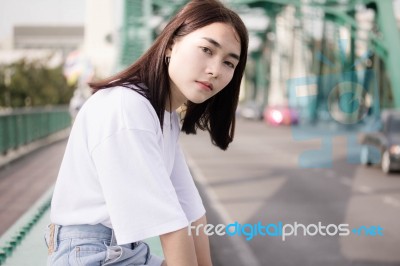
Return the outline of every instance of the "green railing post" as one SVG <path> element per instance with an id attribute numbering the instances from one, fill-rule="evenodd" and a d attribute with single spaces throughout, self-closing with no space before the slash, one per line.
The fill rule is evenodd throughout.
<path id="1" fill-rule="evenodd" d="M 6 152 L 7 148 L 5 146 L 6 132 L 5 132 L 7 128 L 5 123 L 6 117 L 4 116 L 0 116 L 0 155 Z"/>
<path id="2" fill-rule="evenodd" d="M 70 126 L 71 120 L 67 107 L 58 107 L 54 108 L 45 108 L 15 109 L 4 113 L 0 113 L 0 155 L 3 154 L 12 149 L 16 149 L 31 142 L 48 136 L 51 134 L 61 130 Z"/>

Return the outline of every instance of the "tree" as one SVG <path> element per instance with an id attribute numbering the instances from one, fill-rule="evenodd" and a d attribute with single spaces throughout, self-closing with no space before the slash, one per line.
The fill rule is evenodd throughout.
<path id="1" fill-rule="evenodd" d="M 29 61 L 24 59 L 11 64 L 0 67 L 0 107 L 14 107 L 37 106 L 54 105 L 67 104 L 72 96 L 73 92 L 73 87 L 68 85 L 63 75 L 62 65 L 52 68 L 48 67 L 48 59 Z"/>

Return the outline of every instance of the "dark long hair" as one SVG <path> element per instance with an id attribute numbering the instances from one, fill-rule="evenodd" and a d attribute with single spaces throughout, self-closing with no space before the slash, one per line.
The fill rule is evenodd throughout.
<path id="1" fill-rule="evenodd" d="M 184 36 L 196 30 L 216 22 L 226 23 L 232 26 L 240 38 L 241 50 L 239 62 L 235 69 L 233 77 L 227 86 L 220 92 L 204 102 L 199 104 L 188 101 L 185 116 L 183 120 L 182 130 L 188 134 L 195 134 L 198 128 L 209 131 L 213 144 L 225 150 L 233 140 L 235 128 L 235 114 L 238 102 L 240 86 L 247 59 L 248 39 L 247 29 L 238 15 L 216 0 L 192 0 L 179 11 L 170 21 L 146 53 L 130 66 L 121 72 L 107 79 L 89 84 L 95 92 L 101 89 L 117 86 L 123 86 L 133 89 L 148 99 L 158 115 L 162 128 L 164 117 L 164 112 L 166 108 L 167 99 L 171 99 L 168 70 L 167 64 L 165 63 L 166 51 L 175 38 Z"/>

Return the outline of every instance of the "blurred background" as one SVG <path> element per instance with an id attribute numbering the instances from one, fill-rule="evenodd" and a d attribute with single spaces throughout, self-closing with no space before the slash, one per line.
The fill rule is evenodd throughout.
<path id="1" fill-rule="evenodd" d="M 225 4 L 239 13 L 248 28 L 250 36 L 249 56 L 241 91 L 235 140 L 227 152 L 222 152 L 211 145 L 207 134 L 199 133 L 198 137 L 182 136 L 181 141 L 193 174 L 207 208 L 209 223 L 273 223 L 336 224 L 347 223 L 352 228 L 379 226 L 383 228 L 383 237 L 365 229 L 361 235 L 339 236 L 293 236 L 284 241 L 278 238 L 257 236 L 249 242 L 242 236 L 229 237 L 211 236 L 214 265 L 400 265 L 400 139 L 400 0 L 224 0 Z M 47 252 L 41 234 L 47 222 L 51 193 L 73 118 L 91 94 L 86 82 L 110 76 L 133 63 L 151 44 L 168 21 L 187 1 L 181 0 L 40 0 L 36 1 L 0 0 L 0 236 L 0 265 L 42 265 Z"/>

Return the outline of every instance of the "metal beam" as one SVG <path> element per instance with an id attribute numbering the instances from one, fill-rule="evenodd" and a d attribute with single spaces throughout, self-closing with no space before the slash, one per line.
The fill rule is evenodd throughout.
<path id="1" fill-rule="evenodd" d="M 381 57 L 385 64 L 390 78 L 395 107 L 400 107 L 400 75 L 397 73 L 400 68 L 400 34 L 394 14 L 393 9 L 393 0 L 349 0 L 343 3 L 336 0 L 326 0 L 324 3 L 312 1 L 308 3 L 303 3 L 299 0 L 230 0 L 235 4 L 245 4 L 251 6 L 263 7 L 269 16 L 275 16 L 279 11 L 279 6 L 281 8 L 287 5 L 292 5 L 296 7 L 302 7 L 307 6 L 313 8 L 319 8 L 327 15 L 333 19 L 338 24 L 349 26 L 353 34 L 359 30 L 359 26 L 356 20 L 349 14 L 356 9 L 356 5 L 363 5 L 367 6 L 376 5 L 378 9 L 377 19 L 380 27 L 380 33 L 382 33 L 382 37 L 373 32 L 368 32 L 368 40 L 370 48 Z M 272 7 L 278 7 L 277 9 Z"/>
<path id="2" fill-rule="evenodd" d="M 378 12 L 377 17 L 383 37 L 383 41 L 384 41 L 388 49 L 388 56 L 386 62 L 387 70 L 390 77 L 392 92 L 393 92 L 394 102 L 395 107 L 400 108 L 400 77 L 399 73 L 400 65 L 400 34 L 395 17 L 393 9 L 393 2 L 388 0 L 381 0 L 375 2 L 378 8 Z"/>

